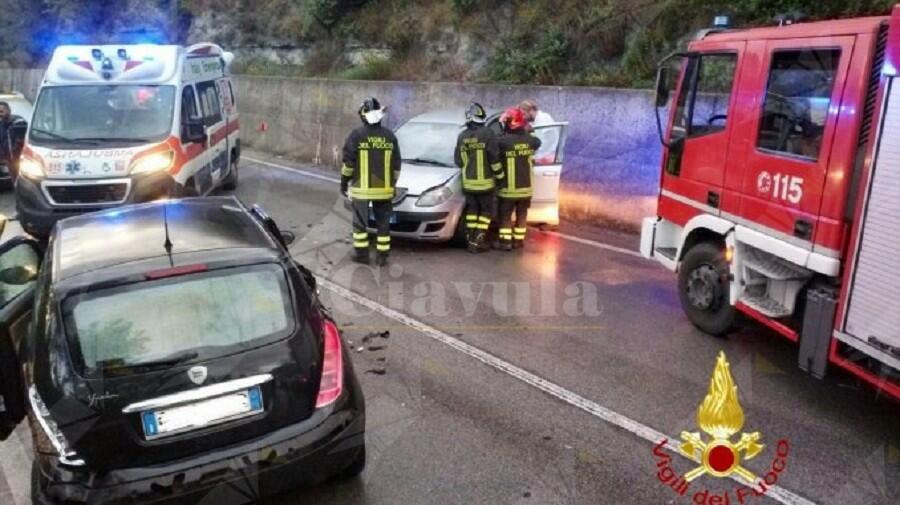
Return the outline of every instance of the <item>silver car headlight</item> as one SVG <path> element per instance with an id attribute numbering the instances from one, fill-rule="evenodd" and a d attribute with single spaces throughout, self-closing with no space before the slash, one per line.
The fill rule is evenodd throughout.
<path id="1" fill-rule="evenodd" d="M 453 195 L 453 191 L 446 185 L 434 188 L 424 192 L 417 200 L 416 205 L 420 207 L 433 207 L 441 204 L 449 200 Z"/>
<path id="2" fill-rule="evenodd" d="M 72 449 L 67 440 L 51 416 L 49 410 L 40 397 L 33 384 L 28 390 L 28 394 L 34 416 L 47 439 L 50 443 L 57 454 L 60 463 L 64 465 L 75 466 L 85 466 L 85 461 L 78 456 L 76 452 Z"/>

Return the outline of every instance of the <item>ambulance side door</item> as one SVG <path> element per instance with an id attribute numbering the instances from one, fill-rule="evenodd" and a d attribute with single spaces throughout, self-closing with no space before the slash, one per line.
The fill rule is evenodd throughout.
<path id="1" fill-rule="evenodd" d="M 200 170 L 195 179 L 200 194 L 208 194 L 227 173 L 228 164 L 227 129 L 224 115 L 222 109 L 218 91 L 218 87 L 215 80 L 202 81 L 196 85 L 201 111 L 208 136 L 207 151 L 208 160 Z"/>
<path id="2" fill-rule="evenodd" d="M 207 151 L 206 147 L 207 141 L 191 140 L 189 133 L 191 127 L 190 123 L 204 122 L 197 99 L 196 89 L 193 84 L 185 84 L 181 91 L 181 103 L 180 132 L 182 148 L 186 160 L 183 166 L 179 167 L 176 176 L 179 183 L 184 184 L 192 177 L 196 175 L 200 168 L 207 163 L 206 155 Z"/>

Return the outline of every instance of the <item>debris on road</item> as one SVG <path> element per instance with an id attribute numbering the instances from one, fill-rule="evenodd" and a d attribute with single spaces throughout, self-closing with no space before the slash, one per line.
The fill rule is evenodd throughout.
<path id="1" fill-rule="evenodd" d="M 381 332 L 371 332 L 364 336 L 362 340 L 363 343 L 366 343 L 375 338 L 388 339 L 390 338 L 390 331 L 385 331 Z"/>

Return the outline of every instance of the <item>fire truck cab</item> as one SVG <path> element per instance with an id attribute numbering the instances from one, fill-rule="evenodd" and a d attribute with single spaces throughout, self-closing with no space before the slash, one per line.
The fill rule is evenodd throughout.
<path id="1" fill-rule="evenodd" d="M 889 16 L 806 23 L 785 23 L 781 26 L 741 30 L 707 30 L 696 37 L 686 52 L 674 54 L 660 64 L 657 89 L 657 118 L 664 147 L 657 215 L 643 220 L 640 252 L 678 273 L 678 291 L 684 311 L 695 326 L 712 335 L 727 334 L 738 311 L 799 343 L 799 366 L 821 379 L 829 364 L 839 366 L 896 398 L 900 398 L 900 215 L 900 81 L 896 80 L 900 61 L 900 6 Z"/>

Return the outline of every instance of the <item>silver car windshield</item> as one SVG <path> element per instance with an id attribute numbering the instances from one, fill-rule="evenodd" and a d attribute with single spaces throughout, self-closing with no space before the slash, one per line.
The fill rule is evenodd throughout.
<path id="1" fill-rule="evenodd" d="M 399 128 L 396 132 L 404 161 L 421 164 L 430 164 L 443 166 L 454 167 L 454 150 L 461 127 L 450 123 L 412 122 L 408 122 Z"/>

